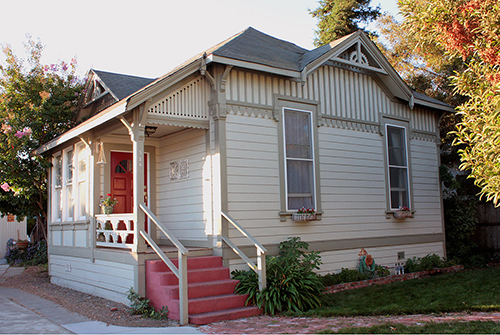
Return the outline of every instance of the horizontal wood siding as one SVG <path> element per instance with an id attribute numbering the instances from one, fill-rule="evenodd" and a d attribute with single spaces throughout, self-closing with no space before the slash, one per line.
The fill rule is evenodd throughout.
<path id="1" fill-rule="evenodd" d="M 180 131 L 161 140 L 157 165 L 157 214 L 159 218 L 178 239 L 185 240 L 195 240 L 199 241 L 207 239 L 205 231 L 205 216 L 207 215 L 203 200 L 204 192 L 212 192 L 203 188 L 203 175 L 204 169 L 211 169 L 206 164 L 206 130 L 192 130 Z M 187 159 L 189 166 L 189 175 L 188 179 L 171 180 L 169 175 L 170 163 Z"/>
<path id="2" fill-rule="evenodd" d="M 105 261 L 96 259 L 94 263 L 90 262 L 89 259 L 56 255 L 51 255 L 49 259 L 49 267 L 52 283 L 95 295 L 111 300 L 126 304 L 129 303 L 126 297 L 126 293 L 130 287 L 134 287 L 134 269 L 133 265 L 124 264 L 116 262 Z"/>
<path id="3" fill-rule="evenodd" d="M 279 221 L 277 211 L 279 204 L 278 150 L 276 141 L 277 123 L 270 119 L 245 117 L 233 115 L 229 115 L 226 122 L 227 152 L 228 209 L 230 215 L 247 228 L 254 227 L 266 227 L 266 229 L 252 229 L 251 234 L 258 239 L 268 234 L 270 221 Z M 242 235 L 230 228 L 229 234 L 230 238 L 237 237 L 237 241 Z"/>

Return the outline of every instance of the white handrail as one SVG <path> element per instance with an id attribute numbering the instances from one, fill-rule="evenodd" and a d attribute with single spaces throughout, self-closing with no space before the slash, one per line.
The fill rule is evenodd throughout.
<path id="1" fill-rule="evenodd" d="M 257 250 L 257 264 L 254 264 L 228 237 L 222 236 L 223 241 L 227 243 L 238 256 L 240 256 L 258 276 L 259 284 L 259 290 L 261 291 L 265 289 L 267 285 L 266 274 L 266 261 L 265 254 L 267 253 L 267 249 L 261 244 L 249 233 L 232 218 L 225 212 L 221 212 L 222 217 L 223 217 L 237 229 L 241 234 L 249 239 L 253 243 Z"/>
<path id="2" fill-rule="evenodd" d="M 187 268 L 187 260 L 188 250 L 183 246 L 181 242 L 177 240 L 163 224 L 154 214 L 150 209 L 143 204 L 138 205 L 151 220 L 170 240 L 178 250 L 178 268 L 171 262 L 161 249 L 151 237 L 150 235 L 143 230 L 140 230 L 140 234 L 153 249 L 164 262 L 169 267 L 179 280 L 179 302 L 180 324 L 185 326 L 188 322 L 188 291 Z"/>

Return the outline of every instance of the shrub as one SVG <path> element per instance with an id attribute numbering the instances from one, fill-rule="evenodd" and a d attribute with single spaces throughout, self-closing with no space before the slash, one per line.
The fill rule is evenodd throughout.
<path id="1" fill-rule="evenodd" d="M 139 294 L 134 291 L 132 287 L 127 291 L 127 298 L 130 302 L 130 310 L 131 314 L 136 315 L 140 315 L 144 317 L 159 320 L 168 318 L 168 309 L 165 305 L 160 311 L 156 311 L 150 304 L 150 300 L 140 296 Z"/>
<path id="2" fill-rule="evenodd" d="M 47 245 L 45 241 L 41 241 L 35 244 L 29 244 L 27 250 L 21 250 L 14 248 L 9 249 L 5 255 L 5 258 L 10 265 L 21 266 L 28 266 L 44 264 L 48 264 Z"/>
<path id="3" fill-rule="evenodd" d="M 357 270 L 351 269 L 342 268 L 340 273 L 335 273 L 327 274 L 321 277 L 322 282 L 326 286 L 331 286 L 343 283 L 353 282 L 365 280 L 369 279 L 369 276 L 363 274 Z M 391 273 L 388 268 L 383 266 L 377 265 L 375 268 L 375 277 L 383 277 L 387 276 Z"/>
<path id="4" fill-rule="evenodd" d="M 435 254 L 429 254 L 421 258 L 413 257 L 412 259 L 408 259 L 405 264 L 404 268 L 407 273 L 423 271 L 428 271 L 434 268 L 440 268 L 450 266 L 452 265 L 452 262 L 444 260 L 439 256 Z"/>
<path id="5" fill-rule="evenodd" d="M 241 281 L 234 290 L 239 294 L 250 294 L 247 303 L 253 302 L 267 314 L 273 314 L 285 311 L 292 311 L 297 312 L 320 307 L 323 294 L 324 286 L 319 276 L 313 272 L 322 264 L 319 252 L 312 252 L 308 253 L 304 252 L 309 246 L 306 242 L 300 241 L 300 237 L 294 237 L 282 242 L 279 247 L 280 251 L 278 256 L 266 256 L 267 288 L 259 292 L 258 286 L 258 278 L 255 272 L 251 270 L 243 271 L 232 271 L 233 278 Z"/>

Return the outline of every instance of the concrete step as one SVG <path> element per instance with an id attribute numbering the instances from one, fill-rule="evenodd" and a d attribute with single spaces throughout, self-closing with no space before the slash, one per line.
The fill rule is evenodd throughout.
<path id="1" fill-rule="evenodd" d="M 248 296 L 246 295 L 227 294 L 217 296 L 189 299 L 188 310 L 189 315 L 212 312 L 240 307 L 244 307 Z M 175 319 L 179 319 L 179 299 L 172 299 L 172 309 L 169 313 L 169 317 Z"/>
<path id="2" fill-rule="evenodd" d="M 222 280 L 213 281 L 205 282 L 201 282 L 188 284 L 188 299 L 191 299 L 204 297 L 221 295 L 234 293 L 236 286 L 239 281 L 230 279 L 224 279 Z M 167 285 L 163 286 L 164 292 L 169 299 L 179 299 L 179 289 L 178 285 Z"/>
<path id="3" fill-rule="evenodd" d="M 222 258 L 217 256 L 204 256 L 202 257 L 196 257 L 188 258 L 187 261 L 188 270 L 195 269 L 209 268 L 218 267 L 222 267 Z M 170 272 L 170 270 L 166 264 L 161 260 L 150 260 L 146 262 L 151 271 L 156 272 Z M 178 268 L 178 258 L 173 258 L 175 259 L 171 259 L 172 263 Z"/>

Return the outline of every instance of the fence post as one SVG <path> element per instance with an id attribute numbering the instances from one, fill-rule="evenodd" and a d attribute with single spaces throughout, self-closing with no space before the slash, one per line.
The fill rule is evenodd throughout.
<path id="1" fill-rule="evenodd" d="M 258 247 L 257 250 L 257 271 L 259 283 L 259 291 L 261 292 L 265 289 L 267 285 L 266 272 L 266 263 L 265 254 L 261 252 L 261 251 Z"/>

